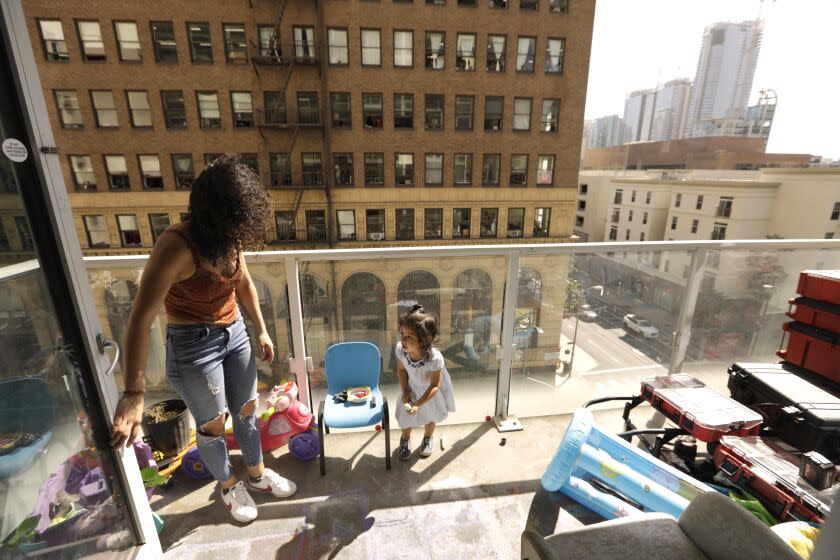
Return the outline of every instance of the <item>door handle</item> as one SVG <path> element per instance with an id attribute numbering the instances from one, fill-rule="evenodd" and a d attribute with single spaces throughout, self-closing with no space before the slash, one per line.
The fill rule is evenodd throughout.
<path id="1" fill-rule="evenodd" d="M 96 338 L 97 346 L 101 354 L 105 354 L 108 348 L 112 348 L 114 351 L 113 359 L 105 373 L 106 377 L 112 375 L 114 370 L 119 362 L 120 358 L 120 348 L 117 342 L 111 339 L 105 338 L 100 332 Z"/>

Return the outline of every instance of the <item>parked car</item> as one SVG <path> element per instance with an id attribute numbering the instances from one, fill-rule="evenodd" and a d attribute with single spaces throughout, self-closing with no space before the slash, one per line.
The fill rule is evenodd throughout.
<path id="1" fill-rule="evenodd" d="M 658 336 L 659 332 L 657 328 L 648 321 L 640 318 L 633 314 L 628 314 L 623 317 L 623 322 L 626 329 L 642 335 L 646 338 L 654 338 Z"/>
<path id="2" fill-rule="evenodd" d="M 598 314 L 592 309 L 590 305 L 586 304 L 581 307 L 581 310 L 579 314 L 579 318 L 584 321 L 596 321 Z"/>

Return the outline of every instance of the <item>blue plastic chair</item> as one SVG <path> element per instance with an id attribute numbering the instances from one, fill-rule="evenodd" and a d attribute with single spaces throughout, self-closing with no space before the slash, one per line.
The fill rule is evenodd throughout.
<path id="1" fill-rule="evenodd" d="M 332 345 L 328 348 L 325 358 L 325 370 L 328 388 L 328 395 L 320 402 L 318 416 L 318 425 L 320 444 L 320 471 L 322 476 L 326 474 L 324 447 L 325 434 L 329 434 L 329 428 L 356 428 L 374 425 L 381 422 L 385 433 L 386 469 L 391 469 L 389 410 L 387 401 L 379 388 L 379 384 L 382 367 L 382 359 L 377 346 L 368 342 L 345 342 Z M 345 389 L 360 386 L 370 386 L 375 403 L 356 404 L 335 400 L 333 396 Z"/>
<path id="2" fill-rule="evenodd" d="M 5 433 L 19 432 L 36 434 L 37 438 L 27 445 L 18 448 L 7 454 L 0 456 L 0 480 L 7 479 L 29 468 L 51 439 L 54 419 L 54 408 L 53 397 L 45 380 L 41 377 L 18 377 L 0 380 L 0 428 Z"/>

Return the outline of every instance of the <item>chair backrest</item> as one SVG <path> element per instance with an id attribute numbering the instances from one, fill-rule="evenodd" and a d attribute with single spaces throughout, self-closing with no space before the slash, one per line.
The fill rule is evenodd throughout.
<path id="1" fill-rule="evenodd" d="M 358 386 L 370 386 L 372 390 L 378 387 L 381 370 L 381 356 L 377 346 L 368 342 L 345 342 L 332 345 L 327 350 L 325 358 L 325 369 L 329 394 L 334 394 L 349 387 Z"/>

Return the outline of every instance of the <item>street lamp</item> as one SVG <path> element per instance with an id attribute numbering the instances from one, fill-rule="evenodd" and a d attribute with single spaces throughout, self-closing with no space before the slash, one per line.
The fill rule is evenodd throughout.
<path id="1" fill-rule="evenodd" d="M 771 291 L 774 287 L 773 285 L 765 284 L 761 286 L 763 290 L 762 295 L 763 300 L 759 316 L 759 323 L 763 323 L 762 319 L 763 319 L 766 313 L 771 295 Z M 758 327 L 757 327 L 753 335 L 750 347 L 750 351 L 749 354 L 751 358 L 754 353 L 756 344 L 759 336 Z"/>

